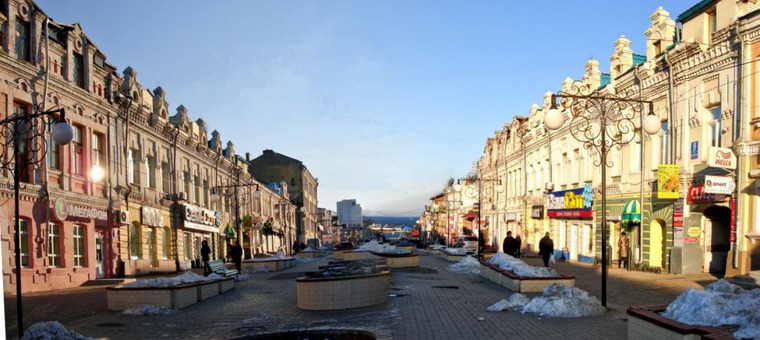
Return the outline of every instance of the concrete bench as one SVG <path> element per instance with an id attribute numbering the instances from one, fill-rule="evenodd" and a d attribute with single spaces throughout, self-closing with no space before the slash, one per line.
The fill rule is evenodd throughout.
<path id="1" fill-rule="evenodd" d="M 239 274 L 237 270 L 235 269 L 228 269 L 222 260 L 213 260 L 208 262 L 211 272 L 227 277 L 235 275 L 235 276 Z"/>

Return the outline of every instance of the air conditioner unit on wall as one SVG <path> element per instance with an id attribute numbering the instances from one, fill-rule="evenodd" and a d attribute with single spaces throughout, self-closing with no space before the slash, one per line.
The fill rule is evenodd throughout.
<path id="1" fill-rule="evenodd" d="M 118 210 L 114 212 L 114 222 L 117 224 L 128 224 L 129 214 L 127 210 Z"/>

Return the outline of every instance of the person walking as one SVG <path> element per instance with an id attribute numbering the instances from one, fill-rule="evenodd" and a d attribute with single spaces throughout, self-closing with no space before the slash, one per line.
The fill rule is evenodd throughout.
<path id="1" fill-rule="evenodd" d="M 618 242 L 618 248 L 619 258 L 618 267 L 620 270 L 621 266 L 627 269 L 629 264 L 629 240 L 625 232 L 622 232 L 620 238 Z"/>
<path id="2" fill-rule="evenodd" d="M 544 263 L 545 267 L 549 267 L 549 262 L 554 250 L 554 245 L 549 232 L 546 232 L 544 237 L 540 240 L 539 245 L 539 256 L 540 254 Z"/>
<path id="3" fill-rule="evenodd" d="M 506 236 L 503 242 L 503 250 L 505 254 L 515 257 L 515 239 L 512 235 L 512 231 L 508 231 Z"/>
<path id="4" fill-rule="evenodd" d="M 208 276 L 211 273 L 209 264 L 208 263 L 210 260 L 210 256 L 211 250 L 206 240 L 202 241 L 201 253 L 202 259 L 204 266 L 204 276 Z"/>
<path id="5" fill-rule="evenodd" d="M 231 256 L 236 268 L 239 274 L 240 272 L 241 274 L 241 265 L 243 252 L 242 247 L 238 244 L 237 239 L 232 239 L 231 242 Z"/>
<path id="6" fill-rule="evenodd" d="M 514 257 L 519 258 L 521 257 L 521 243 L 522 243 L 520 235 L 518 234 L 515 238 L 515 248 L 514 253 L 515 253 Z"/>

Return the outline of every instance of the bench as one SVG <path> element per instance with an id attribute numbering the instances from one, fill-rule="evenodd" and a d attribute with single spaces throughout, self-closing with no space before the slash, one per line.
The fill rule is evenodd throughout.
<path id="1" fill-rule="evenodd" d="M 213 260 L 208 262 L 211 272 L 227 277 L 234 275 L 239 275 L 238 271 L 235 269 L 228 269 L 222 260 Z"/>

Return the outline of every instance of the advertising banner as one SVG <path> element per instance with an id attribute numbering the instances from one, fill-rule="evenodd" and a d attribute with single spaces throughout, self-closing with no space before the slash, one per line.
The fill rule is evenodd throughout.
<path id="1" fill-rule="evenodd" d="M 592 204 L 593 198 L 593 193 L 590 185 L 588 183 L 582 188 L 553 192 L 547 195 L 546 202 L 547 217 L 562 218 L 593 218 Z"/>
<path id="2" fill-rule="evenodd" d="M 687 203 L 706 203 L 724 201 L 729 197 L 721 194 L 712 194 L 705 192 L 705 187 L 704 183 L 703 184 L 690 186 L 687 195 Z"/>
<path id="3" fill-rule="evenodd" d="M 662 199 L 677 199 L 679 196 L 679 169 L 678 165 L 666 164 L 658 164 L 657 198 Z"/>
<path id="4" fill-rule="evenodd" d="M 544 206 L 542 205 L 533 205 L 532 208 L 531 213 L 532 211 L 531 217 L 534 219 L 543 219 L 544 217 Z"/>
<path id="5" fill-rule="evenodd" d="M 674 241 L 674 247 L 682 247 L 684 242 L 684 235 L 683 228 L 684 224 L 683 217 L 683 206 L 684 204 L 683 199 L 677 199 L 674 204 L 673 217 Z"/>
<path id="6" fill-rule="evenodd" d="M 737 159 L 731 148 L 727 148 L 709 147 L 707 157 L 708 166 L 713 167 L 729 169 L 736 169 L 737 163 Z"/>
<path id="7" fill-rule="evenodd" d="M 705 175 L 705 193 L 717 194 L 732 195 L 735 189 L 735 184 L 734 179 L 730 177 L 719 176 L 715 176 Z"/>

